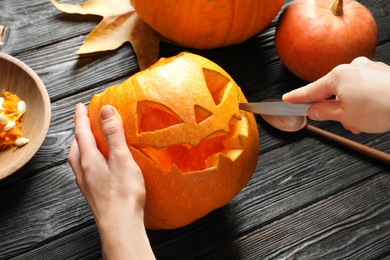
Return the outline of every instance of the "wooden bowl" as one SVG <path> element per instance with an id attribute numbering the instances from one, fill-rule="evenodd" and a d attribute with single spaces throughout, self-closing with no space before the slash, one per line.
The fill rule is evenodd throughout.
<path id="1" fill-rule="evenodd" d="M 21 61 L 7 54 L 0 53 L 0 97 L 4 90 L 11 92 L 26 102 L 27 107 L 23 123 L 21 129 L 23 136 L 30 139 L 30 142 L 25 145 L 14 150 L 13 148 L 0 151 L 0 180 L 19 170 L 23 166 L 34 156 L 41 146 L 47 134 L 49 128 L 51 116 L 51 103 L 46 89 L 42 81 L 34 71 Z"/>

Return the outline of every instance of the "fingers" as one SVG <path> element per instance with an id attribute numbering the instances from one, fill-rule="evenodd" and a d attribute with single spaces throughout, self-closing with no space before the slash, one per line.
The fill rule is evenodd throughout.
<path id="1" fill-rule="evenodd" d="M 331 120 L 338 121 L 342 120 L 343 114 L 343 110 L 341 106 L 341 102 L 337 100 L 323 100 L 325 101 L 320 101 L 315 103 L 309 107 L 308 112 L 308 116 L 313 120 Z"/>
<path id="2" fill-rule="evenodd" d="M 68 160 L 77 178 L 82 179 L 81 173 L 82 174 L 86 172 L 93 172 L 97 170 L 97 168 L 107 166 L 107 162 L 98 149 L 95 138 L 91 130 L 90 123 L 88 116 L 88 111 L 84 104 L 79 104 L 76 106 L 75 121 L 75 139 L 72 143 L 71 150 L 68 157 Z M 127 146 L 121 117 L 114 107 L 107 105 L 102 107 L 101 112 L 101 122 L 103 131 L 105 136 L 109 151 L 108 163 L 116 163 L 124 158 L 128 161 L 132 156 Z"/>
<path id="3" fill-rule="evenodd" d="M 87 115 L 87 108 L 82 104 L 77 104 L 76 108 L 75 117 L 75 137 L 72 142 L 70 151 L 68 157 L 68 161 L 75 175 L 77 184 L 80 187 L 82 179 L 82 175 L 84 171 L 82 161 L 86 162 L 90 162 L 90 151 L 97 150 L 95 140 L 91 132 L 90 128 L 89 119 Z"/>
<path id="4" fill-rule="evenodd" d="M 361 56 L 363 57 L 358 57 L 354 59 L 351 63 L 351 65 L 362 67 L 370 66 L 371 67 L 373 66 L 373 62 L 369 59 L 365 57 Z"/>
<path id="5" fill-rule="evenodd" d="M 75 138 L 72 142 L 70 151 L 68 157 L 68 161 L 75 175 L 77 184 L 79 185 L 82 178 L 81 177 L 82 172 L 81 163 L 81 159 L 79 150 L 78 145 L 76 140 Z"/>
<path id="6" fill-rule="evenodd" d="M 72 168 L 75 174 L 76 175 L 80 170 L 80 155 L 77 143 L 78 142 L 74 139 L 72 142 L 70 151 L 68 157 L 68 161 Z"/>
<path id="7" fill-rule="evenodd" d="M 101 117 L 102 127 L 107 143 L 109 151 L 109 161 L 120 155 L 124 153 L 127 157 L 130 153 L 126 142 L 122 119 L 117 111 L 114 107 L 109 105 L 104 105 L 101 110 Z"/>
<path id="8" fill-rule="evenodd" d="M 344 128 L 350 131 L 354 134 L 358 134 L 362 132 L 361 131 L 348 125 L 344 124 L 342 124 Z"/>
<path id="9" fill-rule="evenodd" d="M 377 70 L 389 72 L 390 71 L 390 67 L 386 64 L 382 62 L 375 62 L 365 57 L 357 57 L 359 58 L 355 58 L 350 64 L 356 67 L 365 68 L 373 70 Z"/>
<path id="10" fill-rule="evenodd" d="M 96 169 L 104 167 L 105 162 L 105 158 L 98 149 L 96 143 L 95 138 L 91 130 L 90 123 L 88 116 L 88 111 L 85 105 L 81 104 L 77 104 L 76 108 L 75 117 L 75 139 L 72 144 L 71 151 L 69 157 L 72 168 L 76 176 L 76 181 L 81 190 L 82 180 L 88 178 L 96 172 Z"/>
<path id="11" fill-rule="evenodd" d="M 349 64 L 343 64 L 336 67 L 325 76 L 305 86 L 292 91 L 283 95 L 282 99 L 287 102 L 296 103 L 304 103 L 321 101 L 338 95 L 340 91 L 338 88 L 347 82 L 350 82 L 354 80 L 362 74 L 362 70 L 366 70 L 367 74 L 371 74 L 375 71 L 379 71 L 390 72 L 390 67 L 381 62 L 375 62 L 365 57 L 357 57 Z"/>
<path id="12" fill-rule="evenodd" d="M 335 94 L 332 88 L 332 76 L 328 74 L 318 80 L 303 87 L 294 90 L 283 95 L 282 99 L 286 102 L 295 103 L 306 103 L 319 101 L 327 99 Z"/>
<path id="13" fill-rule="evenodd" d="M 75 138 L 77 142 L 79 149 L 81 155 L 87 159 L 91 155 L 95 156 L 97 149 L 96 142 L 92 132 L 91 131 L 90 122 L 88 116 L 88 112 L 86 106 L 82 104 L 77 104 L 76 108 L 75 119 Z"/>
<path id="14" fill-rule="evenodd" d="M 344 121 L 343 116 L 345 116 L 345 112 L 342 107 L 340 101 L 336 100 L 329 100 L 325 101 L 317 102 L 308 108 L 308 115 L 310 119 L 315 120 L 330 120 L 337 121 L 341 122 L 344 128 L 350 131 L 354 134 L 358 134 L 362 132 L 361 131 L 355 128 L 344 123 L 342 122 Z"/>

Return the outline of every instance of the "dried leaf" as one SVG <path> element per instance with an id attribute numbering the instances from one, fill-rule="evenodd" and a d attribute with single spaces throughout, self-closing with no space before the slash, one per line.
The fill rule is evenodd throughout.
<path id="1" fill-rule="evenodd" d="M 140 69 L 142 70 L 150 66 L 158 60 L 159 52 L 159 43 L 164 39 L 160 35 L 144 22 L 139 17 L 132 6 L 129 0 L 88 0 L 81 4 L 73 4 L 59 3 L 54 0 L 51 0 L 52 4 L 59 10 L 63 12 L 76 14 L 85 14 L 103 16 L 102 20 L 92 32 L 88 36 L 81 47 L 76 54 L 84 54 L 96 52 L 112 50 L 116 49 L 126 42 L 130 42 L 137 58 Z"/>
<path id="2" fill-rule="evenodd" d="M 0 25 L 0 45 L 2 45 L 3 44 L 2 39 L 3 34 L 5 27 L 2 25 Z"/>

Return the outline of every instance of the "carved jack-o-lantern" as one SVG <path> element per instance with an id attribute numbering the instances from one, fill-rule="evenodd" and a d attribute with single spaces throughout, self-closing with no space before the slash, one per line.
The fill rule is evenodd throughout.
<path id="1" fill-rule="evenodd" d="M 99 149 L 107 156 L 108 150 L 99 121 L 100 109 L 104 104 L 110 104 L 117 108 L 123 119 L 127 143 L 144 176 L 147 194 L 145 213 L 145 226 L 151 229 L 170 229 L 184 226 L 206 215 L 211 211 L 228 203 L 246 184 L 254 171 L 258 157 L 259 137 L 256 122 L 253 115 L 239 110 L 238 103 L 247 101 L 240 89 L 230 76 L 221 68 L 212 62 L 200 56 L 188 53 L 182 53 L 174 57 L 161 59 L 148 69 L 137 73 L 121 84 L 109 88 L 93 97 L 89 106 L 89 114 L 92 130 L 96 138 Z"/>

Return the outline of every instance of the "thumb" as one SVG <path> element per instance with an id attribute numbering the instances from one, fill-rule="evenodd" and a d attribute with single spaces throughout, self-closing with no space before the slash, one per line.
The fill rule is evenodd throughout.
<path id="1" fill-rule="evenodd" d="M 117 151 L 121 151 L 124 148 L 128 149 L 127 146 L 124 132 L 122 119 L 117 111 L 113 106 L 109 105 L 104 105 L 101 110 L 101 117 L 102 129 L 104 133 L 108 147 L 109 151 L 109 156 L 114 153 L 114 155 Z"/>
<path id="2" fill-rule="evenodd" d="M 326 120 L 341 121 L 343 115 L 343 111 L 341 107 L 341 102 L 337 100 L 326 100 L 322 101 L 319 101 L 310 106 L 308 110 L 308 115 L 310 119 L 315 120 Z"/>

